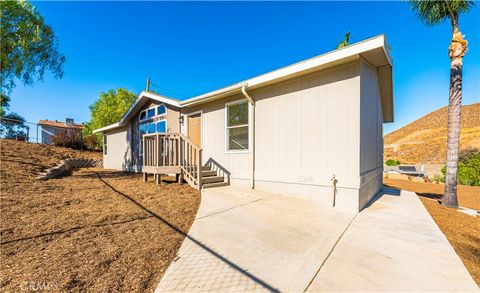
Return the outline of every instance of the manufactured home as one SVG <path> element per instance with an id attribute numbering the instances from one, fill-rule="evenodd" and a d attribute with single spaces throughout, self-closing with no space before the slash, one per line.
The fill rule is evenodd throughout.
<path id="1" fill-rule="evenodd" d="M 393 94 L 392 63 L 385 37 L 381 35 L 279 69 L 196 97 L 180 101 L 145 90 L 140 95 L 118 123 L 94 131 L 104 135 L 104 147 L 103 164 L 105 168 L 131 171 L 144 173 L 144 179 L 152 173 L 159 184 L 160 174 L 177 174 L 178 178 L 199 189 L 225 185 L 241 186 L 284 195 L 299 197 L 359 212 L 382 187 L 383 159 L 383 123 L 393 122 Z"/>

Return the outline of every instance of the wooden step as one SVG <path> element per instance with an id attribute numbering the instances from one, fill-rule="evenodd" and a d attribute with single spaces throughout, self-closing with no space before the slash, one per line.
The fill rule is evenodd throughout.
<path id="1" fill-rule="evenodd" d="M 208 170 L 210 171 L 202 171 L 202 178 L 206 177 L 215 176 L 217 175 L 217 172 L 216 171 L 212 171 Z"/>
<path id="2" fill-rule="evenodd" d="M 211 170 L 210 166 L 202 166 L 202 171 L 210 171 Z M 196 167 L 192 167 L 194 168 L 191 168 L 191 170 L 195 170 L 194 171 L 198 169 Z"/>
<path id="3" fill-rule="evenodd" d="M 224 177 L 222 176 L 210 176 L 212 177 L 208 177 L 202 178 L 202 184 L 215 183 L 220 182 L 224 182 Z"/>
<path id="4" fill-rule="evenodd" d="M 205 184 L 202 185 L 202 189 L 212 188 L 217 187 L 227 186 L 230 184 L 227 182 L 219 182 L 215 183 L 211 183 Z"/>

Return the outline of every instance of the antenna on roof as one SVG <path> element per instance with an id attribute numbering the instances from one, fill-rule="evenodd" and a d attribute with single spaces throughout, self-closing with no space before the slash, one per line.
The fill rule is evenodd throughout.
<path id="1" fill-rule="evenodd" d="M 146 89 L 147 93 L 149 91 L 150 85 L 150 78 L 147 78 Z"/>

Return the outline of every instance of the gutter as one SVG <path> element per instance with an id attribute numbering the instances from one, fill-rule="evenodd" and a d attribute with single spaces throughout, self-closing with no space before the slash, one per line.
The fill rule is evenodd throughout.
<path id="1" fill-rule="evenodd" d="M 255 102 L 251 96 L 250 96 L 246 90 L 246 89 L 248 85 L 246 83 L 242 85 L 241 90 L 242 93 L 248 101 L 252 106 L 252 141 L 251 145 L 252 149 L 252 161 L 251 180 L 251 188 L 254 189 L 255 187 Z"/>
<path id="2" fill-rule="evenodd" d="M 201 103 L 207 102 L 215 99 L 220 98 L 240 89 L 247 85 L 245 82 L 241 82 L 243 83 L 238 83 L 218 90 L 201 95 L 187 100 L 182 101 L 178 102 L 180 107 L 187 106 L 192 106 L 196 104 Z"/>

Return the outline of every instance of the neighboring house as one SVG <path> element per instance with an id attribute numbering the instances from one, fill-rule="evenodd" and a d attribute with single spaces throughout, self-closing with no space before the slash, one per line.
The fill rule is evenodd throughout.
<path id="1" fill-rule="evenodd" d="M 384 168 L 384 172 L 390 174 L 399 174 L 417 177 L 423 178 L 425 174 L 423 165 L 407 165 L 393 166 L 389 166 L 385 165 Z"/>
<path id="2" fill-rule="evenodd" d="M 249 187 L 273 193 L 305 198 L 359 212 L 383 186 L 383 122 L 393 122 L 393 96 L 392 61 L 387 48 L 385 37 L 381 35 L 256 77 L 187 100 L 179 101 L 146 91 L 141 93 L 129 110 L 118 123 L 96 130 L 104 134 L 104 167 L 152 174 L 176 173 L 193 186 L 198 189 L 227 184 Z M 335 180 L 336 184 L 335 193 L 332 186 Z"/>
<path id="3" fill-rule="evenodd" d="M 81 132 L 83 128 L 83 125 L 74 123 L 74 119 L 68 118 L 67 117 L 66 122 L 60 122 L 56 120 L 55 121 L 45 120 L 39 120 L 38 124 L 41 128 L 41 135 L 43 144 L 53 144 L 52 138 L 55 136 L 62 131 L 77 132 Z"/>

